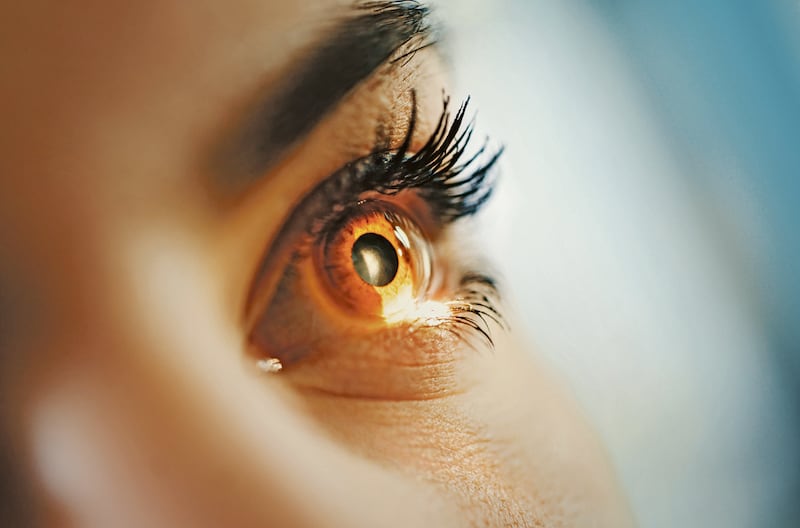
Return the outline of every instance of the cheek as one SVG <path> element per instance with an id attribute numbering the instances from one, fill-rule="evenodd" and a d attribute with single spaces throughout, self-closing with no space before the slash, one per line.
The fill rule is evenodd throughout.
<path id="1" fill-rule="evenodd" d="M 124 518 L 129 526 L 180 526 L 239 525 L 256 512 L 248 510 L 245 485 L 252 476 L 247 463 L 258 459 L 242 414 L 253 411 L 251 381 L 243 377 L 239 363 L 240 351 L 234 332 L 216 310 L 220 304 L 209 287 L 211 281 L 196 250 L 174 232 L 162 237 L 144 234 L 109 254 L 98 255 L 91 270 L 93 295 L 71 321 L 31 352 L 39 361 L 29 367 L 31 379 L 23 399 L 32 476 L 39 483 L 53 509 L 76 526 L 114 526 Z M 241 499 L 232 500 L 218 494 L 218 479 L 225 478 Z M 209 506 L 201 511 L 196 506 L 199 502 Z"/>
<path id="2" fill-rule="evenodd" d="M 497 339 L 497 349 L 492 358 L 483 358 L 476 389 L 470 395 L 470 409 L 483 425 L 498 465 L 499 479 L 508 483 L 512 493 L 521 493 L 546 525 L 585 526 L 632 526 L 631 518 L 601 444 L 584 417 L 553 375 L 533 360 L 534 354 L 504 334 Z"/>
<path id="3" fill-rule="evenodd" d="M 303 395 L 306 409 L 341 443 L 365 457 L 402 473 L 432 481 L 479 526 L 581 525 L 585 523 L 601 526 L 629 526 L 631 522 L 602 449 L 593 434 L 568 398 L 561 394 L 548 375 L 529 362 L 527 352 L 501 336 L 493 353 L 477 353 L 466 359 L 457 374 L 462 390 L 445 396 L 419 401 L 367 401 L 348 398 L 333 398 L 314 392 Z"/>

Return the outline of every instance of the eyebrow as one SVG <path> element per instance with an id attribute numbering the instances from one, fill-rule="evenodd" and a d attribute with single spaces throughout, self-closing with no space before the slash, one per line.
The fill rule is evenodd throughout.
<path id="1" fill-rule="evenodd" d="M 354 8 L 354 13 L 340 21 L 293 65 L 276 88 L 258 99 L 245 113 L 245 117 L 227 141 L 223 143 L 221 172 L 224 186 L 237 188 L 245 186 L 264 174 L 281 159 L 288 149 L 305 136 L 355 87 L 384 64 L 406 61 L 417 51 L 431 45 L 431 29 L 427 21 L 429 8 L 417 1 L 362 2 Z"/>

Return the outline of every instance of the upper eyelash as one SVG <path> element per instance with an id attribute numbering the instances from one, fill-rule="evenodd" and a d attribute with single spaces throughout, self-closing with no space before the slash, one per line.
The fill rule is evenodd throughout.
<path id="1" fill-rule="evenodd" d="M 319 207 L 320 213 L 309 227 L 309 233 L 316 239 L 335 218 L 341 217 L 364 193 L 373 192 L 390 196 L 405 190 L 415 190 L 431 208 L 434 215 L 443 226 L 465 217 L 475 214 L 491 196 L 494 182 L 493 170 L 505 150 L 501 147 L 482 164 L 473 168 L 477 161 L 487 154 L 488 140 L 470 157 L 462 162 L 474 132 L 474 121 L 465 122 L 469 101 L 468 97 L 452 118 L 449 109 L 450 97 L 443 98 L 443 109 L 436 126 L 426 143 L 416 153 L 410 153 L 417 122 L 416 93 L 411 91 L 412 105 L 406 134 L 400 146 L 395 149 L 388 148 L 388 139 L 380 137 L 372 154 L 348 164 L 310 193 L 309 199 L 315 196 L 325 197 L 327 207 Z"/>
<path id="2" fill-rule="evenodd" d="M 445 224 L 476 213 L 492 194 L 493 186 L 490 177 L 504 150 L 500 148 L 481 166 L 468 171 L 472 165 L 486 154 L 488 140 L 470 157 L 459 164 L 466 152 L 474 131 L 474 119 L 466 124 L 466 111 L 470 101 L 469 97 L 462 103 L 451 122 L 449 108 L 450 98 L 446 96 L 443 101 L 443 110 L 433 132 L 423 147 L 414 154 L 409 154 L 417 119 L 416 93 L 412 91 L 412 108 L 407 133 L 400 147 L 394 152 L 388 151 L 377 157 L 383 164 L 380 179 L 374 182 L 375 189 L 380 193 L 390 195 L 406 189 L 416 189 L 434 210 L 437 217 Z"/>

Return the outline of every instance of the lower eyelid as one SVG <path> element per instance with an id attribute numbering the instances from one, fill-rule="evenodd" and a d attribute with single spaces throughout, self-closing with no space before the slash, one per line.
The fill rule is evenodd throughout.
<path id="1" fill-rule="evenodd" d="M 463 377 L 458 375 L 462 360 L 469 353 L 463 341 L 437 328 L 418 328 L 413 330 L 406 326 L 384 330 L 365 338 L 343 338 L 332 343 L 322 344 L 317 347 L 307 360 L 281 374 L 298 390 L 338 397 L 372 400 L 415 401 L 442 398 L 460 393 L 465 390 Z"/>

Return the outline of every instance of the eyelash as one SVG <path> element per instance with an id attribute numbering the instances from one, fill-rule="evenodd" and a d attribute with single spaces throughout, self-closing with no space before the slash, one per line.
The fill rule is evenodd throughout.
<path id="1" fill-rule="evenodd" d="M 474 123 L 470 122 L 464 127 L 466 111 L 469 103 L 469 98 L 461 105 L 451 123 L 449 109 L 449 98 L 445 96 L 442 112 L 434 131 L 424 146 L 412 156 L 408 154 L 416 125 L 417 108 L 415 95 L 412 91 L 412 105 L 407 134 L 398 150 L 378 155 L 382 170 L 377 170 L 371 186 L 377 191 L 386 195 L 392 195 L 407 189 L 418 189 L 420 195 L 432 208 L 442 223 L 448 224 L 458 219 L 476 213 L 491 195 L 493 187 L 488 178 L 503 152 L 502 147 L 484 164 L 474 170 L 466 171 L 486 153 L 486 142 L 465 162 L 458 164 L 469 145 L 474 129 Z"/>
<path id="2" fill-rule="evenodd" d="M 435 217 L 444 228 L 458 219 L 476 214 L 490 197 L 493 190 L 493 171 L 503 153 L 501 147 L 478 167 L 472 168 L 486 154 L 488 141 L 466 160 L 459 164 L 467 150 L 474 131 L 474 122 L 465 123 L 469 97 L 462 103 L 452 120 L 449 109 L 450 97 L 444 97 L 442 112 L 435 128 L 427 142 L 415 154 L 409 154 L 417 121 L 416 93 L 412 91 L 411 113 L 406 134 L 398 149 L 389 148 L 389 138 L 380 136 L 371 155 L 349 163 L 315 189 L 309 195 L 327 197 L 324 204 L 319 204 L 319 213 L 309 227 L 308 233 L 314 242 L 318 243 L 325 226 L 330 225 L 334 218 L 342 217 L 351 205 L 357 203 L 364 193 L 373 192 L 390 197 L 406 190 L 414 190 L 430 208 Z"/>
<path id="3" fill-rule="evenodd" d="M 503 152 L 502 148 L 487 156 L 488 140 L 471 155 L 465 158 L 474 130 L 474 121 L 465 121 L 469 97 L 460 105 L 455 115 L 451 117 L 449 96 L 443 98 L 442 111 L 434 130 L 424 145 L 414 153 L 410 153 L 417 123 L 416 93 L 411 91 L 411 108 L 406 132 L 399 147 L 391 149 L 389 135 L 379 133 L 373 153 L 347 164 L 312 190 L 295 209 L 285 224 L 291 229 L 302 224 L 304 233 L 287 260 L 291 270 L 297 261 L 309 255 L 311 248 L 319 246 L 333 226 L 338 226 L 369 192 L 391 197 L 405 191 L 412 191 L 426 204 L 440 228 L 477 213 L 491 196 L 495 180 L 494 170 Z M 469 342 L 468 335 L 476 335 L 489 345 L 493 345 L 490 323 L 506 326 L 494 300 L 499 297 L 496 281 L 486 274 L 473 271 L 463 271 L 453 300 L 446 303 L 451 314 L 435 322 L 435 326 L 450 332 L 463 341 Z"/>

